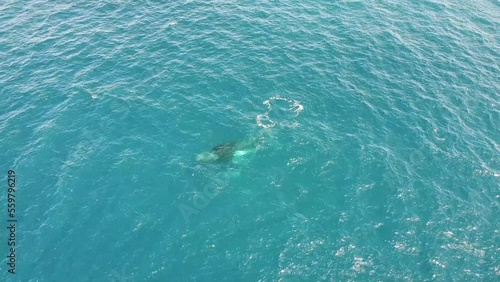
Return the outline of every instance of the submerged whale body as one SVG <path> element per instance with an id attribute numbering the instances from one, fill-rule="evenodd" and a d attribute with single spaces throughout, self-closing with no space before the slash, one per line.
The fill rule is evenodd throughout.
<path id="1" fill-rule="evenodd" d="M 211 151 L 202 153 L 196 156 L 196 160 L 200 162 L 226 162 L 233 161 L 235 158 L 244 156 L 256 149 L 254 145 L 250 142 L 246 141 L 242 141 L 238 142 L 234 141 L 232 141 L 221 144 L 214 146 Z"/>
<path id="2" fill-rule="evenodd" d="M 213 148 L 212 147 L 212 152 L 216 154 L 218 156 L 218 160 L 225 161 L 231 160 L 234 155 L 236 151 L 236 142 L 229 142 L 222 144 L 218 145 Z"/>

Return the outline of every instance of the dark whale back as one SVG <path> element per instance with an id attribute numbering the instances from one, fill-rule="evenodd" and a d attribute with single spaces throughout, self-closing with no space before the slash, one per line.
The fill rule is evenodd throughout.
<path id="1" fill-rule="evenodd" d="M 216 154 L 219 158 L 219 160 L 225 161 L 230 160 L 231 160 L 236 150 L 236 146 L 237 142 L 232 141 L 226 143 L 220 144 L 216 146 L 212 149 L 212 152 Z"/>

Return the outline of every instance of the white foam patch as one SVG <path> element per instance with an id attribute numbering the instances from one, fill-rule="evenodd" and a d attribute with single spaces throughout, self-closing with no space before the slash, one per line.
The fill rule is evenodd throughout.
<path id="1" fill-rule="evenodd" d="M 266 105 L 267 109 L 266 113 L 257 115 L 256 120 L 257 125 L 264 128 L 269 128 L 273 127 L 277 124 L 284 127 L 298 127 L 298 122 L 294 119 L 299 116 L 304 109 L 303 105 L 302 105 L 297 101 L 286 98 L 275 96 L 263 102 L 264 105 Z"/>
<path id="2" fill-rule="evenodd" d="M 256 121 L 258 126 L 265 128 L 270 128 L 275 126 L 276 124 L 274 121 L 270 120 L 267 114 L 267 113 L 265 114 L 261 114 L 257 115 Z"/>
<path id="3" fill-rule="evenodd" d="M 239 157 L 244 156 L 251 153 L 253 151 L 249 150 L 239 150 L 235 152 L 234 155 L 235 157 Z"/>
<path id="4" fill-rule="evenodd" d="M 166 28 L 177 25 L 178 23 L 178 21 L 176 20 L 172 20 L 174 21 L 171 21 L 165 25 L 165 29 Z"/>

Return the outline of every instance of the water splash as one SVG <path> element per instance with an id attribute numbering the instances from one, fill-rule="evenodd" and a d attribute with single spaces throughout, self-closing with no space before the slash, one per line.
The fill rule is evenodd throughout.
<path id="1" fill-rule="evenodd" d="M 289 127 L 294 128 L 298 126 L 298 122 L 296 119 L 304 109 L 303 105 L 299 102 L 291 99 L 275 96 L 267 100 L 262 103 L 267 106 L 267 110 L 265 113 L 257 115 L 256 120 L 257 126 L 265 128 L 269 128 L 273 127 L 277 125 L 285 127 Z"/>

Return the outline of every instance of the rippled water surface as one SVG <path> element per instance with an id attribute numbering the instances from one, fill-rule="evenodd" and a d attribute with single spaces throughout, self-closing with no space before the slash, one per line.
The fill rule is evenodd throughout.
<path id="1" fill-rule="evenodd" d="M 0 2 L 0 179 L 2 184 L 1 219 L 6 226 L 7 169 L 14 169 L 17 177 L 16 275 L 7 272 L 8 230 L 0 232 L 1 281 L 452 281 L 498 281 L 500 277 L 500 169 L 499 2 L 495 0 L 462 1 L 444 0 L 416 1 L 287 1 L 117 1 L 8 1 Z M 196 155 L 229 141 L 252 143 L 255 150 L 225 162 L 196 162 Z"/>

